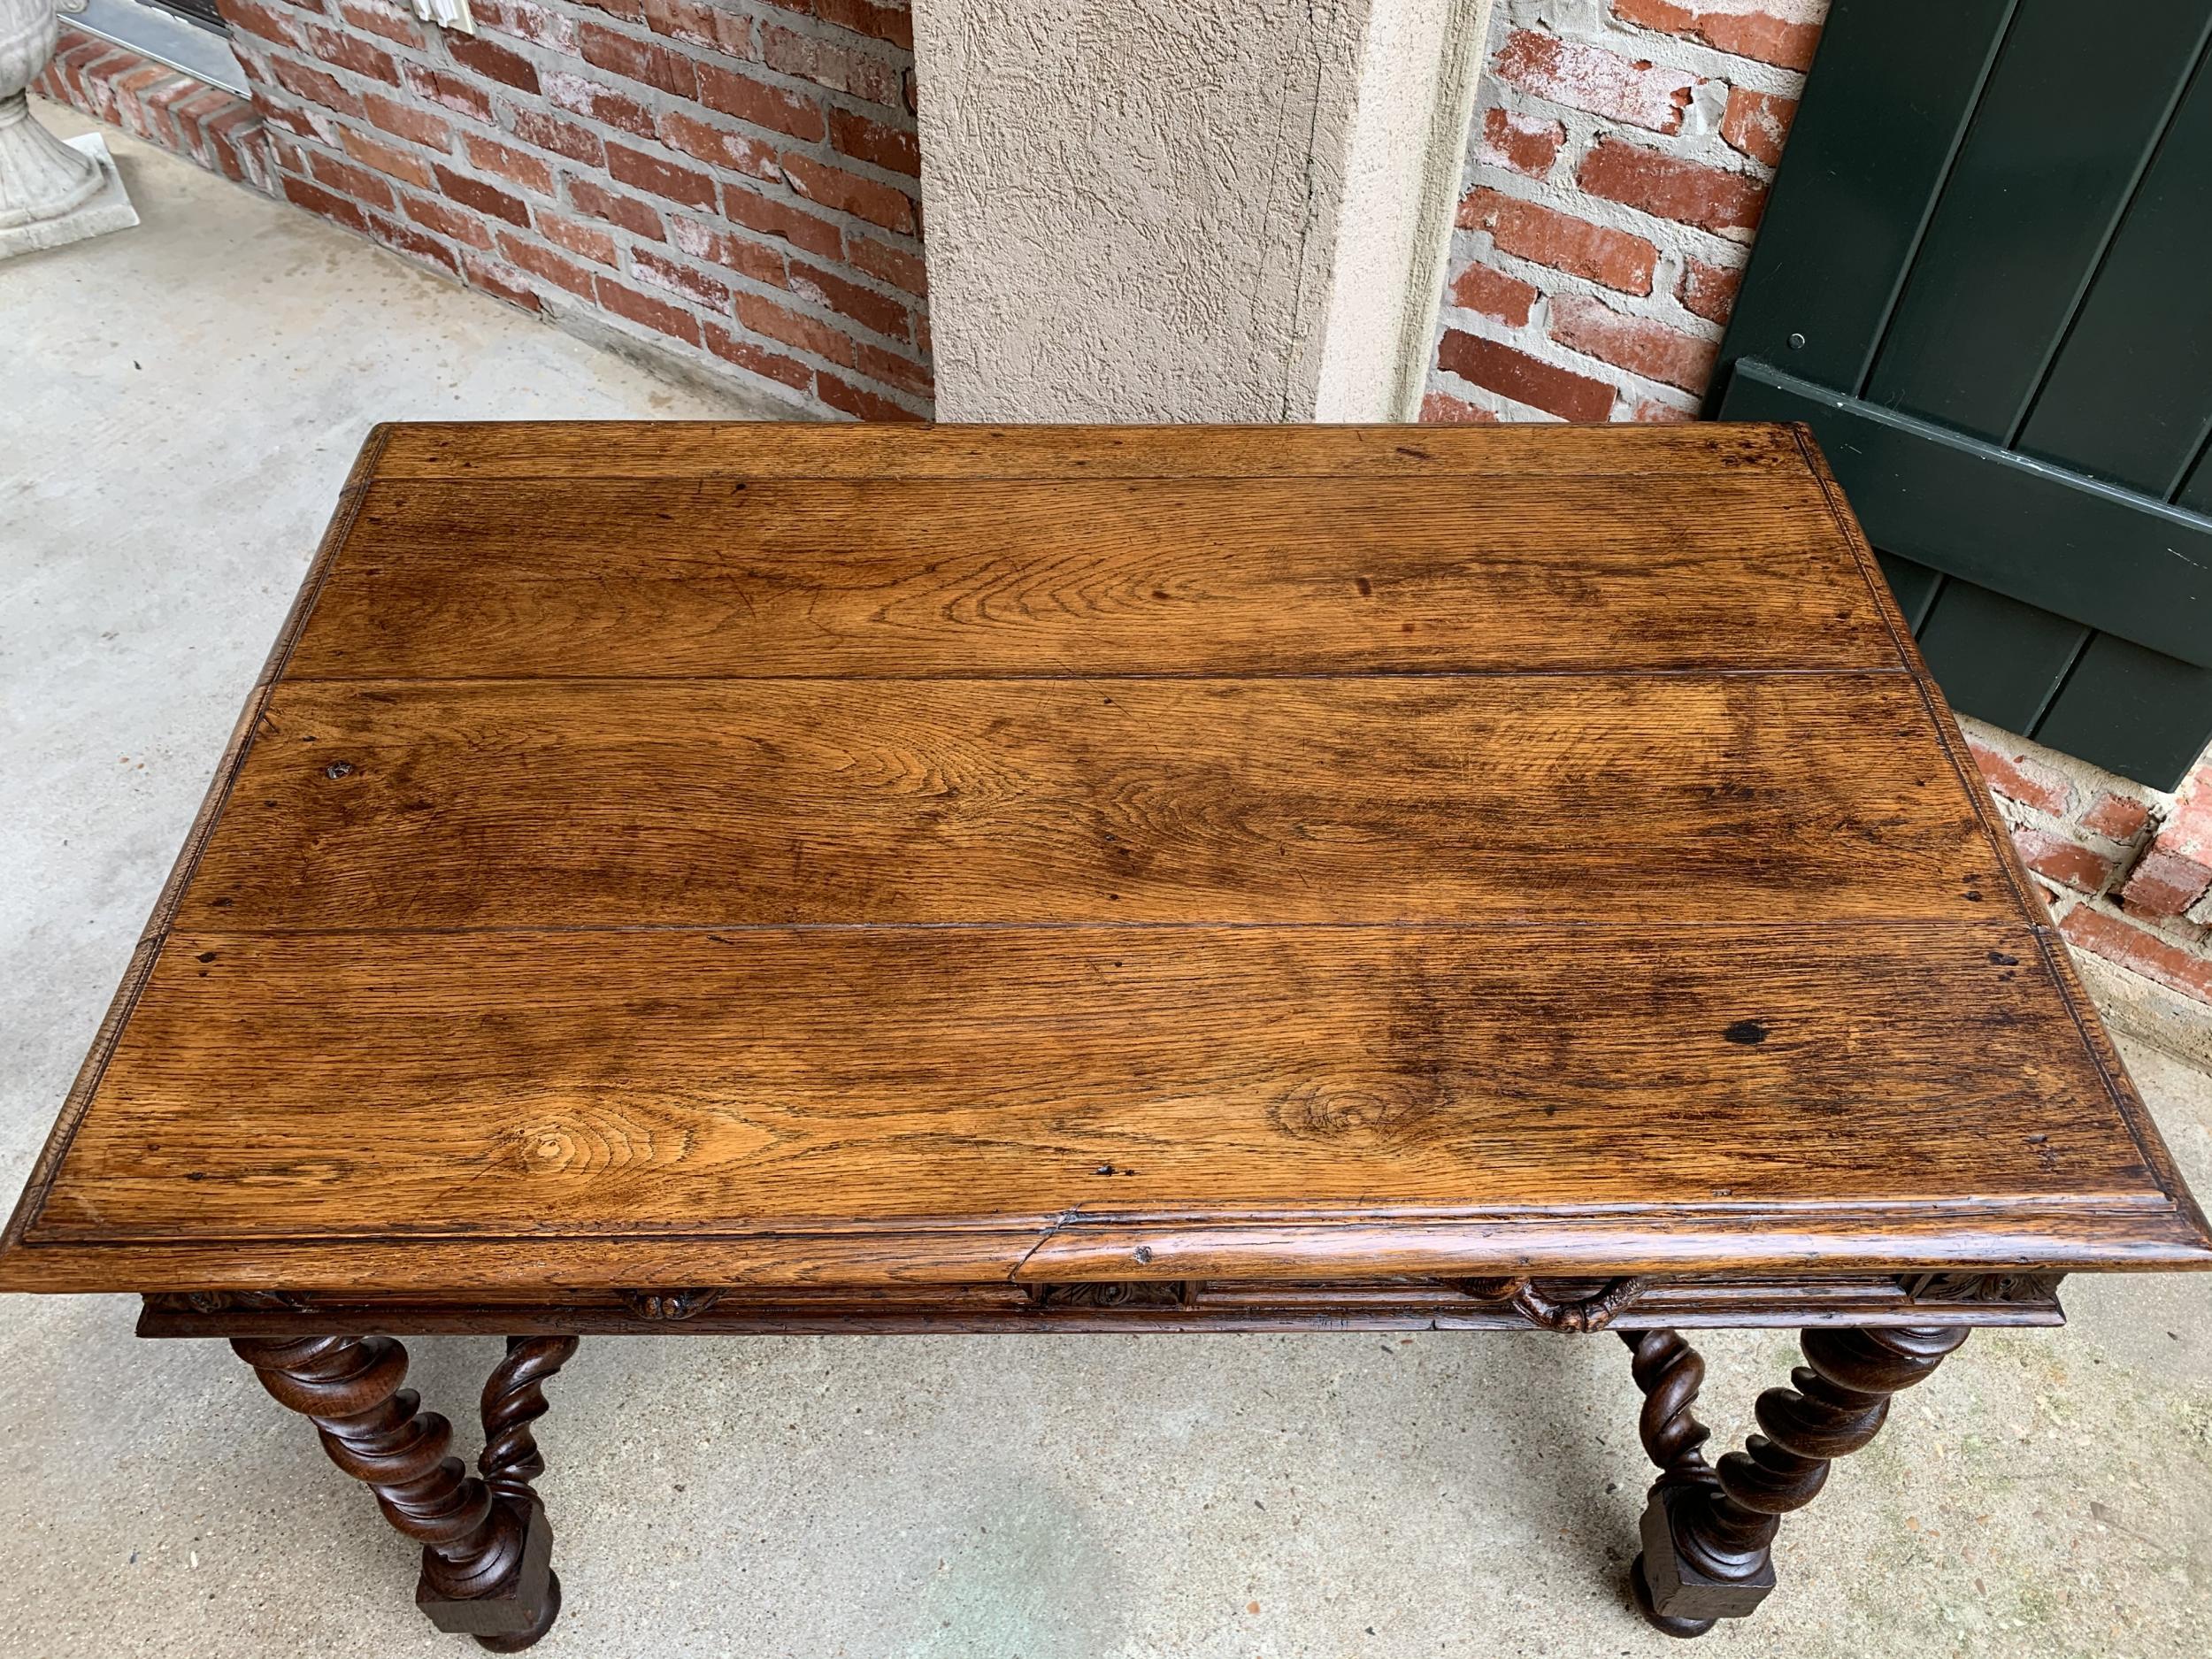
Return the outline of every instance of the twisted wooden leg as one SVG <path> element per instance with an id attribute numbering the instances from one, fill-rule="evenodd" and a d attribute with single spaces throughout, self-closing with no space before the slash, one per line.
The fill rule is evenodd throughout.
<path id="1" fill-rule="evenodd" d="M 1668 1634 L 1687 1637 L 1704 1633 L 1717 1619 L 1750 1614 L 1774 1586 L 1770 1549 L 1782 1515 L 1808 1504 L 1824 1486 L 1831 1462 L 1870 1443 L 1886 1418 L 1890 1395 L 1923 1379 L 1966 1340 L 1965 1328 L 1817 1329 L 1804 1331 L 1800 1340 L 1808 1363 L 1792 1371 L 1792 1386 L 1769 1389 L 1756 1402 L 1755 1417 L 1763 1432 L 1709 1468 L 1700 1448 L 1709 1432 L 1689 1414 L 1704 1370 L 1694 1350 L 1673 1332 L 1623 1333 L 1636 1354 L 1631 1370 L 1646 1399 L 1640 1422 L 1643 1444 L 1663 1473 L 1653 1487 L 1641 1526 L 1643 1547 L 1632 1567 L 1632 1589 L 1648 1621 Z"/>
<path id="2" fill-rule="evenodd" d="M 506 1356 L 489 1376 L 481 1396 L 481 1417 L 487 1444 L 477 1463 L 485 1484 L 497 1500 L 530 1517 L 529 1535 L 534 1545 L 541 1539 L 549 1563 L 551 1533 L 541 1500 L 530 1483 L 544 1471 L 545 1463 L 528 1425 L 549 1409 L 541 1387 L 578 1350 L 578 1338 L 567 1335 L 508 1339 Z M 477 1634 L 479 1644 L 494 1652 L 518 1652 L 538 1640 L 554 1623 L 561 1606 L 561 1582 L 548 1564 L 541 1618 L 530 1628 L 507 1634 Z"/>
<path id="3" fill-rule="evenodd" d="M 558 1604 L 549 1597 L 549 1536 L 534 1501 L 519 1503 L 472 1475 L 450 1452 L 451 1425 L 437 1413 L 422 1411 L 415 1391 L 402 1388 L 408 1359 L 403 1345 L 390 1338 L 329 1336 L 299 1339 L 234 1339 L 232 1345 L 279 1402 L 314 1421 L 326 1454 L 342 1471 L 370 1486 L 391 1525 L 425 1546 L 416 1601 L 440 1629 L 470 1633 L 505 1652 L 535 1640 L 549 1626 Z M 535 1456 L 526 1432 L 521 1431 L 526 1462 Z M 534 1467 L 518 1482 L 526 1494 Z"/>

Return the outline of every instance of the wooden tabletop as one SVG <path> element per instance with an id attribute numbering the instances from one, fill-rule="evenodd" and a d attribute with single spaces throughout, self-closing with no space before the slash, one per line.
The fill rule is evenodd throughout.
<path id="1" fill-rule="evenodd" d="M 2212 1265 L 2212 1240 L 2101 1032 L 1825 468 L 1794 427 L 910 428 L 756 425 L 389 426 L 374 434 L 0 1254 L 0 1288 L 396 1290 L 1515 1272 L 1796 1272 L 1994 1264 L 2065 1269 Z"/>

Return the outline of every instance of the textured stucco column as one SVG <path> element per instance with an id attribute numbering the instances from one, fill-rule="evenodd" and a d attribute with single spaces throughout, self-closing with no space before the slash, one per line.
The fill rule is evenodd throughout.
<path id="1" fill-rule="evenodd" d="M 1285 420 L 1409 419 L 1419 396 L 1489 0 L 916 0 L 917 67 L 938 414 L 944 420 Z"/>

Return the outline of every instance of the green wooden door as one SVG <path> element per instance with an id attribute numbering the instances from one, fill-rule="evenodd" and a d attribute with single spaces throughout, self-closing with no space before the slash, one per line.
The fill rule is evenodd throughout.
<path id="1" fill-rule="evenodd" d="M 2154 786 L 2172 787 L 2212 736 L 2212 0 L 2138 0 L 2109 11 L 2066 0 L 1836 0 L 1722 352 L 1713 411 L 1723 418 L 1809 422 L 1858 512 L 1933 672 L 1957 708 Z"/>

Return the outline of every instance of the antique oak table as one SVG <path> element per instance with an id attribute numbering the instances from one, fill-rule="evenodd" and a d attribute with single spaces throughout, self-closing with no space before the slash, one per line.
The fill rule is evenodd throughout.
<path id="1" fill-rule="evenodd" d="M 2091 1010 L 1824 465 L 1791 426 L 1210 429 L 508 425 L 385 426 L 372 437 L 0 1252 L 0 1289 L 142 1294 L 144 1335 L 224 1337 L 424 1551 L 417 1600 L 435 1624 L 509 1652 L 541 1637 L 558 1611 L 532 1425 L 583 1333 L 1612 1328 L 1630 1345 L 1654 1486 L 1632 1588 L 1661 1630 L 1691 1635 L 1767 1595 L 1775 1529 L 1975 1325 L 2057 1325 L 2062 1273 L 2212 1266 L 2212 1240 Z M 1686 1326 L 1801 1326 L 1806 1364 L 1758 1402 L 1763 1436 L 1709 1463 Z M 502 1333 L 473 1475 L 446 1418 L 419 1408 L 397 1334 Z"/>

